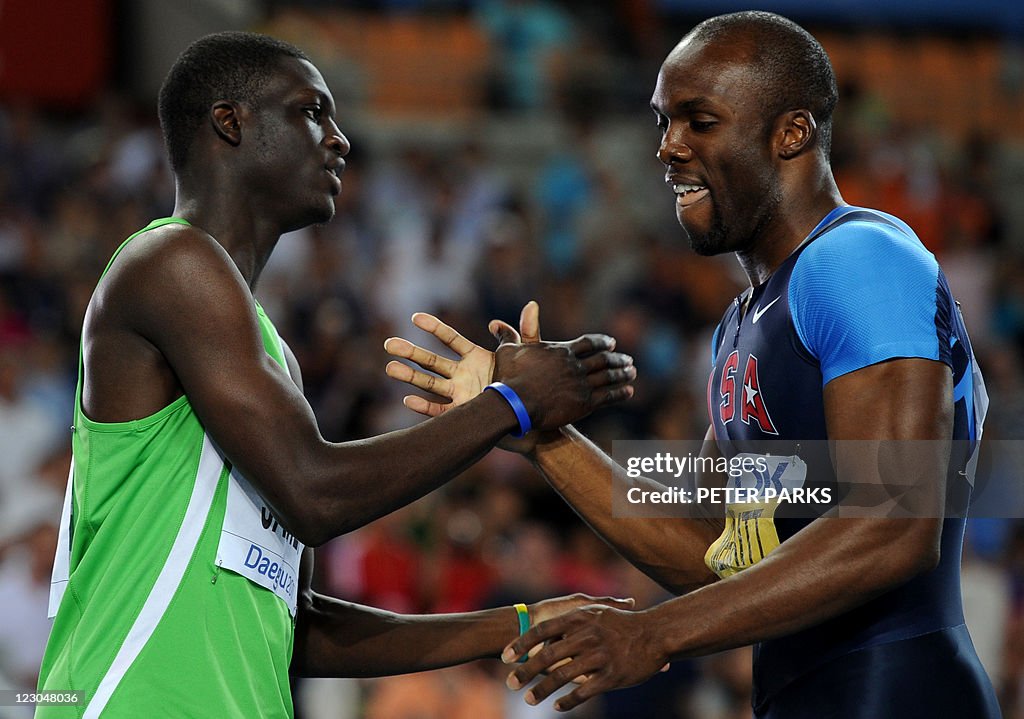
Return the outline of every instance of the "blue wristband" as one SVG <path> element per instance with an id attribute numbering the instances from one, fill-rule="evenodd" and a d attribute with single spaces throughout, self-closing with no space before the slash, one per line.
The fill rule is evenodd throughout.
<path id="1" fill-rule="evenodd" d="M 495 390 L 506 400 L 513 410 L 518 421 L 520 429 L 518 433 L 512 432 L 511 437 L 520 438 L 526 435 L 532 428 L 532 424 L 527 409 L 518 394 L 511 388 L 501 382 L 493 382 L 485 387 L 485 389 Z"/>

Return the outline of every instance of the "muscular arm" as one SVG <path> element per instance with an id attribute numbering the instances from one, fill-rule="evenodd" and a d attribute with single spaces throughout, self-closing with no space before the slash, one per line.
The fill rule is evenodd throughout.
<path id="1" fill-rule="evenodd" d="M 222 246 L 197 229 L 174 226 L 145 233 L 127 246 L 97 290 L 86 324 L 84 410 L 96 421 L 122 421 L 147 416 L 184 392 L 206 430 L 227 457 L 271 504 L 283 525 L 304 543 L 314 545 L 364 524 L 422 496 L 466 468 L 518 424 L 504 399 L 490 391 L 433 422 L 369 439 L 337 444 L 323 440 L 310 407 L 295 384 L 264 350 L 250 291 Z M 567 349 L 551 348 L 531 372 L 520 372 L 511 380 L 527 403 L 533 398 L 550 408 L 596 406 L 602 393 L 588 386 L 581 364 Z M 507 369 L 526 366 L 518 348 L 509 348 Z"/>
<path id="2" fill-rule="evenodd" d="M 321 595 L 312 590 L 313 551 L 306 549 L 300 570 L 300 590 L 291 672 L 295 676 L 326 677 L 372 677 L 423 671 L 490 657 L 497 658 L 504 646 L 519 633 L 519 617 L 513 606 L 454 614 L 408 615 L 398 614 Z M 527 607 L 530 622 L 541 622 L 579 607 L 599 604 L 627 610 L 632 608 L 632 599 L 596 598 L 581 594 L 539 601 Z"/>
<path id="3" fill-rule="evenodd" d="M 647 679 L 667 658 L 703 655 L 795 632 L 847 611 L 937 565 L 942 522 L 941 517 L 913 519 L 823 518 L 812 522 L 757 564 L 737 574 L 631 617 L 604 611 L 600 617 L 561 617 L 523 638 L 524 642 L 570 634 L 563 646 L 552 645 L 515 672 L 513 684 L 524 682 L 563 653 L 583 661 L 566 672 L 578 674 L 604 668 L 559 705 L 565 709 L 594 694 Z M 900 359 L 873 365 L 833 380 L 825 387 L 825 406 L 829 435 L 846 439 L 949 440 L 952 423 L 952 385 L 950 369 L 942 363 L 921 359 Z M 942 496 L 949 444 L 933 440 L 929 465 L 918 468 L 933 483 L 937 496 Z M 555 689 L 562 677 L 546 679 L 532 691 L 538 701 Z M 624 648 L 580 655 L 583 641 L 595 646 L 595 634 L 602 646 Z"/>
<path id="4" fill-rule="evenodd" d="M 621 467 L 569 424 L 555 433 L 533 433 L 524 440 L 505 443 L 504 447 L 526 454 L 561 496 L 594 531 L 632 563 L 670 591 L 682 593 L 717 579 L 706 567 L 702 558 L 713 540 L 723 531 L 722 519 L 694 520 L 612 517 L 613 496 L 623 496 L 633 486 L 652 491 L 664 490 L 664 486 L 645 477 L 629 478 Z M 456 330 L 431 315 L 421 313 L 413 317 L 414 324 L 435 337 L 460 356 L 458 362 L 442 358 L 435 353 L 401 339 L 388 340 L 387 351 L 437 374 L 430 374 L 396 361 L 386 367 L 388 375 L 449 401 L 443 404 L 414 395 L 406 396 L 406 404 L 414 410 L 435 417 L 456 409 L 477 396 L 485 382 L 487 358 L 492 353 L 466 340 Z M 522 339 L 529 343 L 539 342 L 539 308 L 533 301 L 524 307 L 521 319 Z M 507 341 L 518 342 L 521 336 L 506 323 L 494 321 L 490 330 Z M 697 486 L 724 486 L 724 477 L 714 473 L 697 473 Z M 710 427 L 701 450 L 703 456 L 718 456 Z"/>
<path id="5" fill-rule="evenodd" d="M 681 595 L 718 579 L 706 566 L 703 559 L 708 548 L 722 531 L 724 524 L 720 519 L 642 518 L 616 517 L 612 515 L 613 496 L 623 496 L 632 485 L 653 491 L 665 489 L 662 485 L 643 477 L 633 479 L 626 476 L 625 470 L 571 426 L 563 429 L 558 439 L 538 445 L 530 458 L 553 488 L 593 530 L 635 566 L 671 592 Z M 702 451 L 702 456 L 718 456 L 710 427 Z M 696 481 L 703 487 L 722 480 L 700 475 Z"/>
<path id="6" fill-rule="evenodd" d="M 703 654 L 791 633 L 846 611 L 938 564 L 942 517 L 888 519 L 870 518 L 818 518 L 753 567 L 683 599 L 663 605 L 657 620 L 670 622 L 675 626 L 694 626 L 669 643 L 673 655 Z M 829 435 L 849 440 L 868 439 L 904 440 L 947 440 L 952 434 L 952 383 L 949 367 L 935 361 L 908 358 L 874 365 L 833 380 L 825 389 L 825 406 Z M 949 445 L 936 441 L 929 476 L 935 479 L 937 495 L 942 496 Z M 728 616 L 711 611 L 716 606 L 730 606 Z"/>
<path id="7" fill-rule="evenodd" d="M 291 673 L 297 676 L 324 677 L 368 677 L 423 671 L 487 657 L 497 657 L 504 645 L 518 634 L 518 617 L 512 607 L 449 615 L 402 615 L 325 596 L 312 591 L 309 584 L 312 571 L 312 551 L 307 549 L 303 559 L 300 578 L 303 591 L 299 600 Z"/>

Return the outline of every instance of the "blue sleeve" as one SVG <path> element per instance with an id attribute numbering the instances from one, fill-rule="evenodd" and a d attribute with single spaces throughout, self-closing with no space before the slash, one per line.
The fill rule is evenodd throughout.
<path id="1" fill-rule="evenodd" d="M 711 365 L 713 370 L 715 365 L 718 349 L 718 341 L 722 327 L 721 322 L 716 327 L 713 334 L 711 344 Z"/>
<path id="2" fill-rule="evenodd" d="M 939 270 L 936 260 L 917 240 L 893 227 L 879 223 L 856 221 L 841 225 L 810 244 L 798 259 L 790 280 L 789 299 L 791 314 L 799 339 L 820 364 L 824 384 L 839 376 L 889 359 L 908 357 L 940 360 L 946 357 L 940 350 L 942 318 L 949 311 L 940 307 Z"/>

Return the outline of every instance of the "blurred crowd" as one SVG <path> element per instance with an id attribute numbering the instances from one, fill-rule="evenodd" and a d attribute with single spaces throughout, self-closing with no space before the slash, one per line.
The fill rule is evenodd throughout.
<path id="1" fill-rule="evenodd" d="M 333 222 L 284 236 L 258 286 L 258 297 L 301 362 L 307 394 L 326 438 L 341 442 L 421 421 L 400 404 L 404 389 L 385 377 L 383 339 L 397 334 L 422 343 L 408 319 L 413 311 L 432 311 L 482 345 L 493 346 L 485 325 L 495 317 L 514 322 L 527 299 L 540 301 L 543 336 L 562 340 L 593 330 L 613 334 L 640 371 L 635 399 L 587 419 L 581 428 L 606 447 L 615 439 L 694 439 L 704 436 L 711 330 L 743 282 L 732 258 L 695 258 L 681 237 L 655 155 L 655 122 L 637 130 L 636 98 L 643 107 L 654 76 L 605 83 L 595 92 L 580 73 L 553 73 L 550 54 L 571 47 L 590 69 L 612 67 L 625 42 L 572 44 L 579 20 L 565 6 L 525 1 L 536 12 L 522 17 L 495 3 L 478 16 L 495 50 L 513 54 L 488 66 L 475 133 L 452 132 L 425 142 L 378 141 L 370 121 L 349 129 L 353 147 Z M 132 232 L 173 209 L 173 189 L 152 102 L 139 103 L 113 91 L 76 113 L 11 101 L 0 104 L 0 686 L 32 688 L 49 627 L 45 616 L 58 516 L 67 476 L 81 323 L 90 294 L 113 250 Z M 569 592 L 635 597 L 644 607 L 668 597 L 614 554 L 575 517 L 521 458 L 496 450 L 450 485 L 404 509 L 318 549 L 317 584 L 325 593 L 405 612 L 457 611 L 529 601 Z M 1024 411 L 1024 136 L 943 136 L 901 123 L 873 90 L 847 82 L 843 86 L 832 154 L 846 201 L 891 211 L 909 222 L 941 262 L 963 307 L 993 402 L 985 436 L 1017 440 Z M 496 661 L 384 680 L 314 680 L 296 686 L 298 712 L 304 717 L 535 717 L 554 715 L 549 706 L 532 709 L 504 689 Z M 1024 716 L 1017 696 L 1024 680 L 1024 521 L 980 520 L 970 522 L 963 582 L 971 631 L 1011 717 Z M 589 702 L 572 716 L 608 718 L 644 715 L 701 719 L 749 717 L 749 649 L 700 660 L 680 663 L 645 685 Z M 498 136 L 510 127 L 548 141 L 551 151 L 524 158 Z"/>

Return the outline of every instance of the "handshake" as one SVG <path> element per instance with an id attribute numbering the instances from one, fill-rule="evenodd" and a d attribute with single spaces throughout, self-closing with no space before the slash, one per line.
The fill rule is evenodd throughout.
<path id="1" fill-rule="evenodd" d="M 389 376 L 432 394 L 430 399 L 415 395 L 406 396 L 404 402 L 407 407 L 426 416 L 435 416 L 475 398 L 487 389 L 492 389 L 505 398 L 516 417 L 518 428 L 511 433 L 515 438 L 529 436 L 526 441 L 515 443 L 507 441 L 501 446 L 520 452 L 531 451 L 544 434 L 585 417 L 597 408 L 625 400 L 632 396 L 636 373 L 631 356 L 615 352 L 615 339 L 603 334 L 588 334 L 567 342 L 541 342 L 539 328 L 539 306 L 532 300 L 522 310 L 519 331 L 498 320 L 492 321 L 488 328 L 501 344 L 492 352 L 472 342 L 431 314 L 417 313 L 411 319 L 416 326 L 432 335 L 459 356 L 455 361 L 400 338 L 388 338 L 384 347 L 390 355 L 415 363 L 416 367 L 397 361 L 390 362 L 385 369 Z"/>
<path id="2" fill-rule="evenodd" d="M 636 373 L 631 356 L 615 351 L 615 339 L 601 334 L 588 334 L 568 342 L 541 342 L 538 304 L 531 301 L 522 310 L 519 330 L 495 319 L 488 328 L 500 343 L 494 352 L 476 345 L 431 314 L 416 313 L 411 321 L 449 348 L 459 359 L 445 357 L 398 337 L 385 341 L 386 352 L 411 364 L 394 360 L 385 367 L 388 376 L 424 391 L 432 396 L 407 395 L 403 401 L 408 408 L 432 418 L 477 398 L 489 389 L 505 398 L 518 424 L 498 446 L 535 457 L 538 445 L 554 446 L 562 428 L 598 408 L 631 398 Z M 668 666 L 668 660 L 651 640 L 645 613 L 632 611 L 634 601 L 578 595 L 545 600 L 529 607 L 518 605 L 520 636 L 505 647 L 500 658 L 514 667 L 505 684 L 514 691 L 528 686 L 525 702 L 535 705 L 568 683 L 579 685 L 554 703 L 557 710 L 566 711 L 600 692 L 640 682 Z"/>

